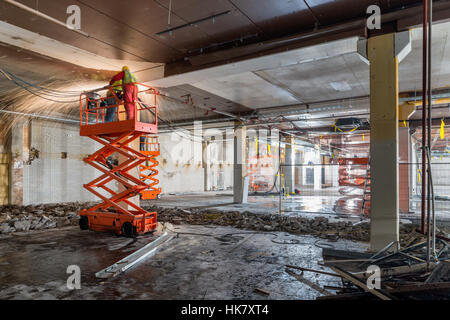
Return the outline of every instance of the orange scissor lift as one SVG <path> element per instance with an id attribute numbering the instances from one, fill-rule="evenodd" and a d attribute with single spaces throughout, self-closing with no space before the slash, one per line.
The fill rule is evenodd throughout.
<path id="1" fill-rule="evenodd" d="M 154 104 L 149 106 L 139 99 L 135 102 L 136 106 L 135 119 L 131 120 L 120 120 L 126 118 L 126 113 L 123 107 L 123 102 L 114 92 L 112 97 L 106 98 L 93 98 L 86 94 L 80 95 L 80 135 L 88 137 L 100 144 L 102 147 L 94 153 L 84 158 L 84 162 L 103 173 L 99 177 L 84 185 L 87 190 L 102 200 L 102 202 L 88 209 L 84 209 L 79 212 L 80 218 L 80 228 L 84 230 L 89 229 L 96 231 L 110 231 L 130 237 L 154 230 L 157 225 L 157 212 L 148 212 L 134 203 L 129 199 L 139 194 L 149 187 L 145 182 L 129 173 L 130 171 L 148 161 L 152 162 L 152 157 L 136 148 L 132 148 L 130 144 L 141 137 L 157 133 L 157 99 L 158 91 L 146 85 L 135 83 L 139 90 L 137 95 L 145 93 L 154 95 Z M 115 108 L 116 121 L 105 123 L 105 117 L 108 108 Z M 122 159 L 118 164 L 111 163 L 106 159 L 117 152 Z M 108 184 L 116 182 L 121 186 L 117 192 Z M 111 102 L 112 98 L 114 103 L 107 106 L 102 106 L 103 101 Z M 142 118 L 147 118 L 146 123 Z"/>
<path id="2" fill-rule="evenodd" d="M 362 215 L 370 213 L 371 200 L 370 191 L 370 179 L 369 158 L 339 158 L 339 186 L 348 186 L 355 187 L 363 189 L 363 196 L 360 210 Z"/>
<path id="3" fill-rule="evenodd" d="M 159 180 L 155 178 L 159 172 L 157 169 L 159 163 L 156 157 L 160 156 L 160 145 L 158 141 L 158 137 L 154 136 L 146 136 L 144 141 L 141 144 L 142 153 L 148 157 L 148 160 L 144 163 L 140 165 L 140 179 L 149 186 L 149 187 L 141 192 L 141 198 L 145 200 L 149 200 L 159 198 L 162 190 L 155 186 L 159 184 Z"/>

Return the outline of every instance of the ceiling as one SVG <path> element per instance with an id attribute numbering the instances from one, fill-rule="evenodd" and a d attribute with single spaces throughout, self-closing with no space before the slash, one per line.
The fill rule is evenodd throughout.
<path id="1" fill-rule="evenodd" d="M 0 65 L 30 81 L 43 82 L 49 79 L 75 79 L 88 82 L 106 81 L 122 64 L 130 64 L 141 80 L 152 72 L 150 84 L 160 88 L 170 99 L 162 99 L 161 115 L 172 121 L 224 118 L 223 114 L 218 115 L 214 110 L 239 116 L 260 115 L 269 120 L 282 110 L 289 109 L 293 112 L 285 117 L 293 122 L 284 127 L 319 128 L 333 125 L 334 118 L 353 114 L 367 114 L 369 89 L 369 69 L 356 52 L 357 35 L 361 35 L 361 25 L 356 34 L 341 32 L 339 36 L 310 42 L 309 38 L 299 45 L 292 46 L 290 41 L 299 34 L 312 33 L 365 17 L 367 5 L 379 4 L 384 14 L 416 5 L 423 1 L 405 0 L 303 0 L 133 0 L 125 2 L 114 0 L 53 1 L 49 0 L 20 0 L 19 2 L 62 21 L 67 18 L 66 7 L 75 3 L 81 7 L 82 30 L 90 35 L 88 38 L 4 2 L 0 2 Z M 433 35 L 433 88 L 450 87 L 450 54 L 448 40 L 450 23 L 435 24 Z M 413 92 L 421 88 L 422 33 L 420 28 L 413 30 L 412 51 L 399 66 L 400 92 Z M 159 36 L 159 32 L 228 11 L 230 12 Z M 0 77 L 0 95 L 13 87 L 11 83 Z M 242 50 L 238 60 L 234 60 L 236 50 Z M 276 42 L 278 50 L 266 49 Z M 251 48 L 252 54 L 247 56 L 247 48 Z M 188 97 L 192 98 L 191 103 L 184 103 Z"/>
<path id="2" fill-rule="evenodd" d="M 299 0 L 130 0 L 126 2 L 117 0 L 84 0 L 80 1 L 66 0 L 19 0 L 19 2 L 61 21 L 66 21 L 67 17 L 66 9 L 69 5 L 76 4 L 81 8 L 82 30 L 91 36 L 88 38 L 61 27 L 4 2 L 0 2 L 0 20 L 108 58 L 141 60 L 156 63 L 166 63 L 182 59 L 193 52 L 216 45 L 245 39 L 252 42 L 263 41 L 277 37 L 325 26 L 359 17 L 365 17 L 367 6 L 374 4 L 380 5 L 383 13 L 422 2 L 417 0 Z M 179 29 L 169 34 L 157 35 L 158 32 L 227 11 L 231 13 Z M 171 9 L 169 25 L 169 5 Z"/>

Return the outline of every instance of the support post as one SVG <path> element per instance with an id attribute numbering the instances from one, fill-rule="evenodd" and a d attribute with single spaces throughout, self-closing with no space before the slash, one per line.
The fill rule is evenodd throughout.
<path id="1" fill-rule="evenodd" d="M 247 166 L 246 155 L 247 151 L 246 144 L 246 127 L 240 125 L 237 121 L 235 124 L 234 147 L 234 172 L 233 187 L 234 203 L 243 203 L 246 198 L 244 194 L 245 188 L 244 184 L 247 173 L 246 166 Z"/>
<path id="2" fill-rule="evenodd" d="M 399 177 L 398 154 L 398 63 L 411 51 L 410 35 L 408 31 L 396 34 L 389 34 L 373 37 L 366 40 L 366 57 L 370 64 L 370 116 L 371 136 L 370 143 L 371 165 L 371 237 L 370 242 L 371 250 L 378 251 L 393 241 L 399 244 Z"/>
<path id="3" fill-rule="evenodd" d="M 286 140 L 285 155 L 285 168 L 284 173 L 286 192 L 288 194 L 294 193 L 295 189 L 295 165 L 294 167 L 295 161 L 294 138 L 293 136 L 289 136 Z"/>

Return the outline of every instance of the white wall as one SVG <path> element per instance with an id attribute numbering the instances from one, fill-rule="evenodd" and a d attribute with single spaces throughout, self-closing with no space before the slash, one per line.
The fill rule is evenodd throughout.
<path id="1" fill-rule="evenodd" d="M 23 205 L 32 204 L 83 201 L 96 201 L 96 197 L 83 188 L 83 185 L 101 174 L 98 171 L 81 161 L 84 157 L 98 149 L 98 144 L 88 138 L 79 136 L 79 126 L 75 125 L 33 120 L 32 125 L 32 131 L 31 146 L 40 151 L 39 159 L 35 159 L 30 165 L 24 165 L 23 170 Z M 61 152 L 67 152 L 67 158 L 62 160 L 61 156 Z"/>
<path id="2" fill-rule="evenodd" d="M 161 134 L 160 133 L 159 138 L 161 154 L 158 158 L 159 164 L 159 173 L 157 177 L 159 179 L 163 194 L 182 192 L 199 192 L 204 190 L 204 172 L 202 160 L 202 144 L 200 138 L 196 137 L 185 138 L 174 132 Z"/>

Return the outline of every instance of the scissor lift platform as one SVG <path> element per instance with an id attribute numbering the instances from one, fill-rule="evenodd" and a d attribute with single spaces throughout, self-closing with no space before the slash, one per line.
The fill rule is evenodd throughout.
<path id="1" fill-rule="evenodd" d="M 85 158 L 84 162 L 99 170 L 103 174 L 83 186 L 90 192 L 102 200 L 100 204 L 88 209 L 84 209 L 79 212 L 80 218 L 80 229 L 90 229 L 96 231 L 110 231 L 130 237 L 154 230 L 157 225 L 157 212 L 148 212 L 130 200 L 149 187 L 142 181 L 128 172 L 133 169 L 139 167 L 142 163 L 149 162 L 149 156 L 129 145 L 142 136 L 157 133 L 157 106 L 156 101 L 157 91 L 150 87 L 140 84 L 138 86 L 146 88 L 139 93 L 149 93 L 154 95 L 154 105 L 150 106 L 141 102 L 136 96 L 135 102 L 136 106 L 135 119 L 131 120 L 118 120 L 125 116 L 125 112 L 122 108 L 123 101 L 114 93 L 112 98 L 98 98 L 94 99 L 85 94 L 80 97 L 80 135 L 88 137 L 102 145 L 99 150 Z M 115 108 L 116 121 L 105 122 L 105 116 L 109 108 Z M 117 152 L 123 159 L 120 163 L 114 164 L 108 157 Z M 108 184 L 116 181 L 121 188 L 117 191 Z M 107 99 L 115 104 L 104 105 L 103 101 Z"/>

